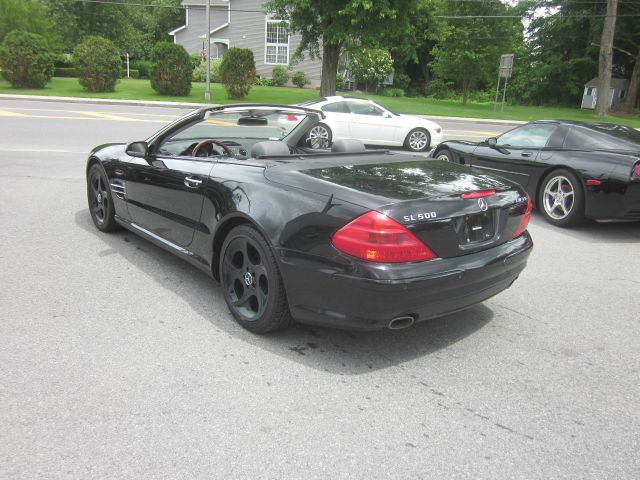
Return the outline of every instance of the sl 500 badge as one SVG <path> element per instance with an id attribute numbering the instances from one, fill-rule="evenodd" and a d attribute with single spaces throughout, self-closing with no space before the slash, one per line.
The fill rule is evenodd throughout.
<path id="1" fill-rule="evenodd" d="M 437 217 L 437 216 L 436 212 L 424 212 L 422 213 L 418 213 L 407 215 L 406 214 L 403 218 L 405 222 L 414 221 L 433 219 Z"/>

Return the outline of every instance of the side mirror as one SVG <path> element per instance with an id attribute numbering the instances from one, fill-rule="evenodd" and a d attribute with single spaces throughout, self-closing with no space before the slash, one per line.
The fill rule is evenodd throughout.
<path id="1" fill-rule="evenodd" d="M 133 157 L 142 158 L 147 158 L 148 154 L 148 146 L 147 142 L 141 141 L 137 141 L 139 142 L 135 142 L 129 143 L 126 147 L 126 154 Z"/>
<path id="2" fill-rule="evenodd" d="M 392 118 L 392 114 L 388 112 L 384 112 L 383 117 L 386 118 Z"/>
<path id="3" fill-rule="evenodd" d="M 487 139 L 486 140 L 487 145 L 491 147 L 495 147 L 497 144 L 497 138 L 493 137 L 491 137 Z"/>

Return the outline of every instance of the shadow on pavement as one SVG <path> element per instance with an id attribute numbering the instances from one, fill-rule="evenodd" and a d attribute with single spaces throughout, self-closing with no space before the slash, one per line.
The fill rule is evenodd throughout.
<path id="1" fill-rule="evenodd" d="M 374 332 L 355 332 L 299 325 L 264 336 L 252 334 L 239 326 L 228 311 L 221 290 L 214 280 L 177 257 L 132 233 L 125 230 L 109 234 L 99 232 L 92 223 L 88 211 L 84 209 L 75 214 L 76 225 L 105 242 L 105 249 L 95 255 L 118 253 L 133 266 L 146 272 L 159 289 L 170 289 L 181 296 L 192 308 L 193 313 L 213 324 L 211 336 L 224 332 L 257 347 L 315 369 L 341 375 L 357 375 L 402 364 L 413 359 L 434 353 L 469 336 L 493 319 L 493 311 L 481 304 L 455 314 L 419 323 L 408 329 L 395 331 L 385 330 Z M 161 268 L 151 268 L 160 263 Z"/>
<path id="2" fill-rule="evenodd" d="M 539 212 L 534 212 L 532 219 L 536 226 L 547 229 L 550 229 L 557 233 L 571 237 L 580 240 L 595 243 L 636 243 L 640 242 L 640 222 L 626 222 L 620 223 L 588 221 L 579 226 L 571 228 L 562 228 L 554 226 L 545 221 Z"/>

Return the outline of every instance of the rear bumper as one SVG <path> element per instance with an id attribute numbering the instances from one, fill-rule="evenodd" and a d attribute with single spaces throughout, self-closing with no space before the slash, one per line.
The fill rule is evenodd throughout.
<path id="1" fill-rule="evenodd" d="M 483 301 L 501 292 L 513 283 L 525 266 L 533 244 L 529 235 L 525 234 L 516 239 L 488 250 L 460 257 L 422 262 L 408 265 L 372 264 L 361 262 L 352 265 L 351 271 L 345 271 L 314 259 L 300 257 L 290 252 L 282 252 L 281 265 L 292 315 L 298 322 L 358 330 L 374 330 L 387 327 L 392 319 L 402 316 L 412 316 L 416 322 L 458 311 Z"/>

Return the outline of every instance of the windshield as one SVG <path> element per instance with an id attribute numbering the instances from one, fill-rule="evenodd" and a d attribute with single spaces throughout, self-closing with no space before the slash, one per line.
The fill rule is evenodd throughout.
<path id="1" fill-rule="evenodd" d="M 252 147 L 255 143 L 267 140 L 281 140 L 286 143 L 285 138 L 311 115 L 316 116 L 299 110 L 286 108 L 279 109 L 260 107 L 258 108 L 234 108 L 221 111 L 208 111 L 204 118 L 198 119 L 170 134 L 161 141 L 158 150 L 159 154 L 174 156 L 193 156 L 195 147 L 205 140 L 209 140 L 209 146 L 205 149 L 198 149 L 197 156 L 213 156 L 220 155 L 233 156 L 237 158 L 247 158 Z"/>

